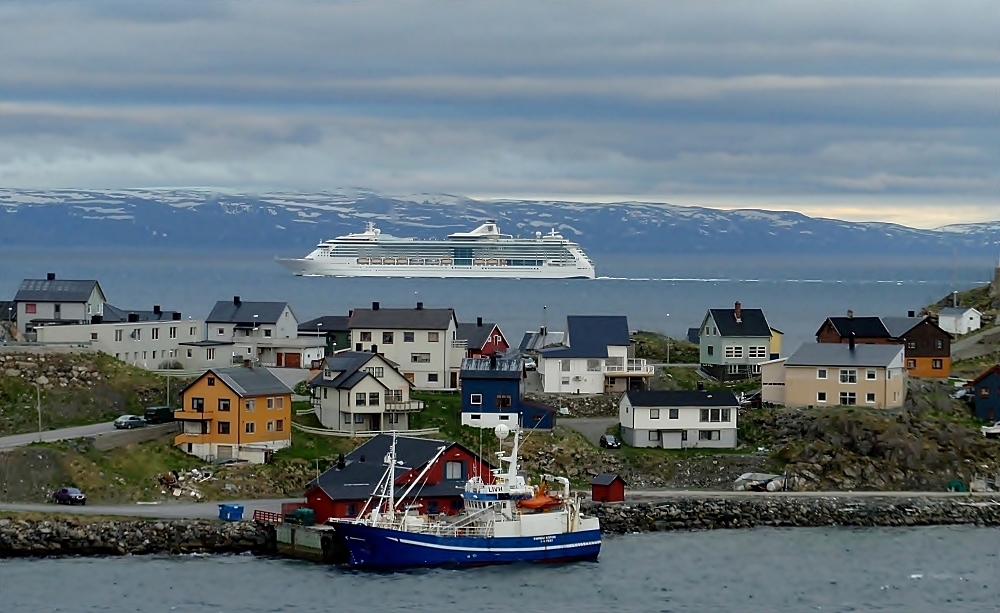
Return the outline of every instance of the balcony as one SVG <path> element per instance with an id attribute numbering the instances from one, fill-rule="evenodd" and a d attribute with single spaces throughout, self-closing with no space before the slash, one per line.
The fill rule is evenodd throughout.
<path id="1" fill-rule="evenodd" d="M 464 350 L 468 348 L 468 341 L 464 339 L 457 339 L 451 341 L 451 348 L 456 349 L 460 349 Z"/>
<path id="2" fill-rule="evenodd" d="M 401 413 L 416 412 L 424 410 L 424 402 L 419 400 L 412 400 L 407 402 L 387 402 L 385 405 L 385 412 Z"/>
<path id="3" fill-rule="evenodd" d="M 647 365 L 645 359 L 632 359 L 622 360 L 607 360 L 605 364 L 605 373 L 612 376 L 652 376 L 655 368 L 651 365 Z"/>
<path id="4" fill-rule="evenodd" d="M 213 409 L 207 409 L 200 411 L 198 411 L 189 408 L 185 409 L 174 411 L 174 418 L 177 420 L 200 420 L 205 421 L 214 419 L 216 416 L 216 411 Z"/>

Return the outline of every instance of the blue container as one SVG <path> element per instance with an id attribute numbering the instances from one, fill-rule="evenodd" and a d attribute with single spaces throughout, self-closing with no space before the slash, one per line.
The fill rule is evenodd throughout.
<path id="1" fill-rule="evenodd" d="M 242 521 L 244 509 L 243 505 L 229 504 L 219 504 L 219 519 L 225 521 Z"/>

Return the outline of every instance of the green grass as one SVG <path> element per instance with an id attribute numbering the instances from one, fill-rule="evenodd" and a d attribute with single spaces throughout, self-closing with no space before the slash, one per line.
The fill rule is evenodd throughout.
<path id="1" fill-rule="evenodd" d="M 699 346 L 684 340 L 671 339 L 665 335 L 646 331 L 639 331 L 632 337 L 635 342 L 636 357 L 645 359 L 660 363 L 666 362 L 675 363 L 698 363 L 700 359 Z"/>

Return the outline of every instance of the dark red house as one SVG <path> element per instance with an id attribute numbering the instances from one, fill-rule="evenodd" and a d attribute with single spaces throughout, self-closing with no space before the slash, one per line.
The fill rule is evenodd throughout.
<path id="1" fill-rule="evenodd" d="M 475 323 L 461 323 L 457 324 L 456 339 L 466 341 L 467 345 L 466 358 L 476 358 L 505 353 L 509 348 L 508 342 L 497 324 L 488 322 L 484 323 L 480 316 Z"/>
<path id="2" fill-rule="evenodd" d="M 606 473 L 597 476 L 591 481 L 592 491 L 592 500 L 596 502 L 622 502 L 625 498 L 625 488 L 626 484 L 620 475 L 616 474 Z"/>
<path id="3" fill-rule="evenodd" d="M 466 480 L 479 474 L 487 483 L 492 482 L 491 466 L 468 449 L 454 442 L 422 438 L 398 436 L 396 440 L 396 452 L 398 465 L 395 472 L 395 495 L 402 496 L 413 484 L 414 486 L 403 505 L 419 504 L 423 512 L 431 514 L 455 514 L 464 507 L 461 497 Z M 342 461 L 309 483 L 306 488 L 306 505 L 315 512 L 317 522 L 321 523 L 330 518 L 356 518 L 386 471 L 385 459 L 390 449 L 392 437 L 386 434 L 379 434 L 345 456 Z M 420 474 L 430 462 L 434 462 L 421 479 Z"/>

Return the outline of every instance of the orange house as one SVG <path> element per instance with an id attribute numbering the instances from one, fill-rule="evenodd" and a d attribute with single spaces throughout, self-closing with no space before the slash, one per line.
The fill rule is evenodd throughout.
<path id="1" fill-rule="evenodd" d="M 267 369 L 250 367 L 212 368 L 181 391 L 182 409 L 175 412 L 175 417 L 183 426 L 182 433 L 175 438 L 175 444 L 184 451 L 208 461 L 227 459 L 245 460 L 254 463 L 267 463 L 273 452 L 291 446 L 291 390 Z"/>

